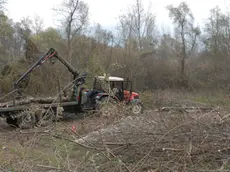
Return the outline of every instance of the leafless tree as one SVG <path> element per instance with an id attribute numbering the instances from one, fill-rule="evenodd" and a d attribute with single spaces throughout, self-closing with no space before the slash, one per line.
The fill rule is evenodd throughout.
<path id="1" fill-rule="evenodd" d="M 4 10 L 4 6 L 7 2 L 7 0 L 0 0 L 0 11 Z"/>
<path id="2" fill-rule="evenodd" d="M 230 55 L 230 45 L 229 41 L 230 33 L 230 14 L 228 13 L 224 14 L 218 6 L 210 10 L 210 15 L 208 19 L 206 20 L 203 37 L 203 41 L 205 45 L 206 50 L 215 56 L 220 56 L 225 57 Z"/>
<path id="3" fill-rule="evenodd" d="M 38 47 L 39 34 L 43 29 L 44 25 L 44 21 L 43 20 L 40 16 L 36 15 L 33 20 L 33 24 L 32 28 L 35 33 L 36 37 L 36 43 Z"/>
<path id="4" fill-rule="evenodd" d="M 137 44 L 138 50 L 141 50 L 146 49 L 150 47 L 153 47 L 156 34 L 155 23 L 155 17 L 150 11 L 150 9 L 146 10 L 144 9 L 143 4 L 141 0 L 136 0 L 136 4 L 132 5 L 128 12 L 119 16 L 120 22 L 119 20 L 118 28 L 120 31 L 121 37 L 123 41 L 124 42 L 129 44 L 132 42 Z"/>
<path id="5" fill-rule="evenodd" d="M 104 30 L 100 24 L 97 24 L 94 34 L 94 38 L 97 42 L 98 47 L 97 48 L 101 53 L 101 64 L 105 65 L 103 66 L 105 71 L 108 72 L 109 67 L 111 66 L 112 60 L 113 49 L 114 41 L 114 37 L 111 31 L 107 31 L 105 28 Z"/>
<path id="6" fill-rule="evenodd" d="M 72 62 L 73 42 L 74 38 L 84 30 L 84 27 L 86 27 L 89 19 L 89 8 L 87 4 L 84 1 L 80 0 L 66 0 L 68 1 L 63 1 L 63 2 L 60 8 L 56 9 L 55 9 L 58 14 L 62 16 L 61 24 L 62 24 L 64 28 L 67 41 L 67 47 L 68 59 L 70 63 Z"/>
<path id="7" fill-rule="evenodd" d="M 118 31 L 121 45 L 124 47 L 124 56 L 121 60 L 126 67 L 125 72 L 128 76 L 134 80 L 139 76 L 145 75 L 146 70 L 143 66 L 143 59 L 140 59 L 144 56 L 147 56 L 154 53 L 156 47 L 157 41 L 157 32 L 155 22 L 155 15 L 151 11 L 149 4 L 149 9 L 145 9 L 143 4 L 141 0 L 135 0 L 135 4 L 131 5 L 129 9 L 121 15 L 119 16 Z M 134 84 L 135 86 L 135 81 Z"/>
<path id="8" fill-rule="evenodd" d="M 171 5 L 167 6 L 167 8 L 169 11 L 169 16 L 173 21 L 173 22 L 176 26 L 176 32 L 180 35 L 181 43 L 181 80 L 183 85 L 187 83 L 187 82 L 185 79 L 185 61 L 186 59 L 193 50 L 194 49 L 197 37 L 200 33 L 200 31 L 198 27 L 196 28 L 194 28 L 193 21 L 194 23 L 194 18 L 192 13 L 190 9 L 187 4 L 188 3 L 182 2 L 181 2 L 178 7 L 175 7 Z"/>

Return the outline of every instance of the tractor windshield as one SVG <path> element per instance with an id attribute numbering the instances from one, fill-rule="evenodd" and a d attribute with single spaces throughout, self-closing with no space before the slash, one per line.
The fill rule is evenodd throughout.
<path id="1" fill-rule="evenodd" d="M 123 83 L 122 81 L 111 81 L 110 84 L 111 89 L 115 88 L 119 89 L 123 89 L 123 85 L 122 87 Z"/>
<path id="2" fill-rule="evenodd" d="M 104 91 L 103 86 L 102 88 L 101 82 L 97 79 L 95 77 L 94 85 L 93 89 L 96 90 L 100 91 Z"/>

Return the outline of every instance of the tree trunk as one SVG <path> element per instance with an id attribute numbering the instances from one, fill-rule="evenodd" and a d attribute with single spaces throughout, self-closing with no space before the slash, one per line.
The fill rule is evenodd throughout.
<path id="1" fill-rule="evenodd" d="M 182 44 L 182 52 L 181 67 L 181 86 L 184 87 L 188 87 L 187 82 L 187 80 L 185 76 L 185 60 L 187 55 L 186 53 L 186 49 L 185 36 L 184 29 L 184 25 L 182 24 L 181 32 Z"/>

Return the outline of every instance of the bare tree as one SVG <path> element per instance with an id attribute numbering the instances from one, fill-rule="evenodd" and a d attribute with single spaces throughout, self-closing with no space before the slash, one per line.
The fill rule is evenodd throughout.
<path id="1" fill-rule="evenodd" d="M 175 7 L 171 5 L 167 6 L 167 8 L 169 11 L 169 16 L 173 21 L 173 22 L 176 26 L 176 32 L 180 35 L 181 43 L 181 80 L 183 85 L 186 86 L 187 86 L 187 82 L 185 78 L 185 61 L 186 59 L 191 53 L 194 49 L 196 42 L 197 37 L 200 33 L 200 29 L 197 27 L 198 28 L 194 28 L 193 21 L 194 23 L 194 18 L 192 13 L 186 2 L 181 2 L 178 7 Z"/>
<path id="2" fill-rule="evenodd" d="M 7 2 L 7 0 L 0 0 L 0 11 L 4 10 L 4 6 Z"/>
<path id="3" fill-rule="evenodd" d="M 18 25 L 20 28 L 20 32 L 22 36 L 26 41 L 32 33 L 32 26 L 33 22 L 30 17 L 23 17 Z"/>
<path id="4" fill-rule="evenodd" d="M 39 51 L 36 44 L 35 44 L 31 38 L 32 34 L 33 21 L 29 18 L 31 17 L 26 17 L 22 19 L 21 19 L 20 23 L 17 23 L 17 29 L 21 37 L 24 41 L 24 48 L 25 58 L 26 58 L 28 62 L 32 63 L 33 62 L 37 59 L 37 55 L 39 52 Z"/>
<path id="5" fill-rule="evenodd" d="M 147 56 L 154 53 L 156 48 L 157 42 L 157 32 L 155 22 L 155 18 L 154 14 L 150 11 L 150 4 L 149 9 L 145 9 L 141 0 L 135 0 L 135 4 L 131 5 L 128 11 L 119 16 L 118 31 L 120 38 L 120 43 L 124 48 L 124 56 L 120 60 L 126 67 L 124 72 L 126 75 L 134 80 L 134 88 L 135 86 L 135 81 L 140 75 L 143 79 L 143 76 L 146 70 L 143 63 L 144 61 L 142 57 Z"/>
<path id="6" fill-rule="evenodd" d="M 158 57 L 162 59 L 174 59 L 177 54 L 178 47 L 180 47 L 180 43 L 174 38 L 169 34 L 163 34 L 160 39 L 157 51 L 158 53 Z"/>
<path id="7" fill-rule="evenodd" d="M 40 16 L 36 15 L 33 20 L 33 24 L 32 28 L 35 33 L 36 37 L 36 43 L 38 47 L 38 45 L 39 35 L 43 29 L 44 25 L 44 21 L 43 20 Z"/>
<path id="8" fill-rule="evenodd" d="M 94 38 L 96 41 L 98 46 L 97 47 L 98 50 L 101 54 L 101 64 L 103 64 L 103 66 L 106 72 L 108 72 L 109 67 L 111 66 L 112 60 L 113 47 L 114 41 L 114 37 L 111 31 L 108 31 L 102 28 L 103 27 L 99 24 L 97 24 L 94 34 Z"/>
<path id="9" fill-rule="evenodd" d="M 149 8 L 146 12 L 143 6 L 143 4 L 141 0 L 136 0 L 136 4 L 132 5 L 128 12 L 119 16 L 120 21 L 119 22 L 118 28 L 120 32 L 122 41 L 126 44 L 130 44 L 132 42 L 137 44 L 137 46 L 138 50 L 142 50 L 151 47 L 151 49 L 154 45 L 155 37 L 156 37 L 155 20 L 155 16 L 151 13 Z"/>
<path id="10" fill-rule="evenodd" d="M 216 56 L 229 57 L 230 53 L 230 45 L 229 41 L 230 33 L 230 13 L 223 13 L 219 7 L 218 6 L 210 10 L 210 15 L 207 20 L 205 24 L 203 39 L 204 44 L 207 51 L 211 53 L 212 55 Z"/>
<path id="11" fill-rule="evenodd" d="M 67 41 L 67 47 L 68 59 L 70 63 L 72 62 L 73 42 L 74 38 L 84 30 L 84 27 L 86 27 L 89 19 L 88 17 L 89 13 L 89 9 L 87 4 L 84 1 L 80 0 L 66 0 L 68 1 L 63 1 L 63 2 L 60 8 L 56 9 L 56 10 L 60 16 L 61 14 L 62 18 L 61 23 L 65 29 L 65 33 Z"/>

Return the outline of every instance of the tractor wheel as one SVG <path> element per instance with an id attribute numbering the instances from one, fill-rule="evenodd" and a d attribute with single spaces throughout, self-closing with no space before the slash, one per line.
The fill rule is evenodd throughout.
<path id="1" fill-rule="evenodd" d="M 134 115 L 136 115 L 143 114 L 144 110 L 143 106 L 140 104 L 136 104 L 132 105 L 132 106 L 131 110 Z"/>
<path id="2" fill-rule="evenodd" d="M 17 124 L 19 128 L 24 129 L 29 129 L 34 127 L 36 122 L 36 120 L 35 115 L 33 111 L 27 110 L 28 111 L 24 111 L 19 114 L 19 117 L 17 117 Z"/>
<path id="3" fill-rule="evenodd" d="M 37 120 L 36 126 L 39 126 L 44 127 L 49 125 L 52 124 L 55 118 L 55 115 L 52 109 L 49 110 L 41 109 L 39 110 L 38 110 L 35 112 Z"/>
<path id="4" fill-rule="evenodd" d="M 7 124 L 14 126 L 18 127 L 17 126 L 17 118 L 7 117 L 6 120 Z"/>

